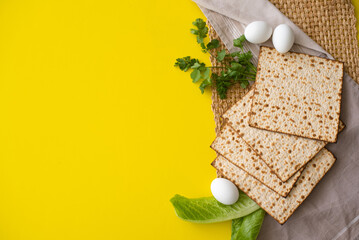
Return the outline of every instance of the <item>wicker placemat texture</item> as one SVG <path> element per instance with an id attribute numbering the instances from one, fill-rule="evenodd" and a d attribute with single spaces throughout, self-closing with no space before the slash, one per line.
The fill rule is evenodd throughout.
<path id="1" fill-rule="evenodd" d="M 335 58 L 345 63 L 345 70 L 359 85 L 359 50 L 357 36 L 356 19 L 353 6 L 350 0 L 270 0 L 279 10 L 289 18 L 309 36 L 320 45 Z"/>
<path id="2" fill-rule="evenodd" d="M 289 18 L 314 40 L 337 59 L 344 62 L 346 72 L 359 84 L 359 55 L 355 15 L 353 6 L 349 0 L 270 0 L 279 10 Z M 230 89 L 227 94 L 227 99 L 221 100 L 214 87 L 212 89 L 212 108 L 216 125 L 216 134 L 219 133 L 223 121 L 221 117 L 225 111 L 238 101 L 249 89 L 242 89 L 238 84 Z M 212 26 L 208 23 L 209 29 L 209 35 L 210 39 L 219 38 Z M 210 59 L 213 66 L 219 66 L 222 64 L 217 62 L 215 57 L 211 57 Z M 218 73 L 220 69 L 213 69 L 213 72 Z M 221 48 L 225 49 L 224 45 L 221 41 Z"/>

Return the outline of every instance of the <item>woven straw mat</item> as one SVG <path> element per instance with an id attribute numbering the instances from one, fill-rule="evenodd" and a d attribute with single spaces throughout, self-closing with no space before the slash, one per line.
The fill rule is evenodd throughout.
<path id="1" fill-rule="evenodd" d="M 274 0 L 270 0 L 280 11 L 288 17 L 307 34 L 337 59 L 345 63 L 345 71 L 359 84 L 359 57 L 356 25 L 356 19 L 354 13 L 354 7 L 349 0 Z M 240 99 L 249 89 L 242 89 L 238 84 L 229 89 L 226 99 L 221 100 L 214 87 L 212 89 L 212 108 L 216 125 L 216 133 L 219 133 L 223 121 L 221 118 L 225 111 Z M 210 39 L 220 39 L 212 27 L 208 22 L 209 30 L 209 35 Z M 212 66 L 221 66 L 221 63 L 217 62 L 214 56 L 210 58 Z M 212 72 L 219 73 L 220 70 L 214 68 Z M 224 45 L 221 41 L 221 48 L 225 49 Z"/>

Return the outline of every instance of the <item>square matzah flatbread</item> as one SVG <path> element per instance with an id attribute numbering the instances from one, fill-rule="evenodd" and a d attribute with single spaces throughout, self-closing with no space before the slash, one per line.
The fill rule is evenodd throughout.
<path id="1" fill-rule="evenodd" d="M 248 124 L 250 109 L 251 99 L 254 90 L 252 89 L 240 100 L 234 105 L 222 116 L 228 125 L 230 125 L 243 139 L 261 158 L 273 171 L 282 181 L 287 181 L 292 176 L 316 155 L 327 143 L 327 142 L 305 138 L 279 133 L 268 131 L 251 127 Z"/>
<path id="2" fill-rule="evenodd" d="M 227 125 L 224 125 L 219 136 L 215 140 L 210 147 L 237 166 L 241 168 L 248 173 L 260 181 L 271 189 L 279 194 L 284 197 L 288 195 L 293 186 L 300 175 L 300 172 L 298 172 L 286 182 L 282 182 L 263 161 L 251 148 L 250 146 L 246 144 L 244 140 L 238 136 L 238 135 L 232 128 Z"/>
<path id="3" fill-rule="evenodd" d="M 336 159 L 329 151 L 323 148 L 306 167 L 301 174 L 300 178 L 286 198 L 282 197 L 278 194 L 272 191 L 260 182 L 247 173 L 230 162 L 220 155 L 212 164 L 212 165 L 224 175 L 224 177 L 230 180 L 235 184 L 252 199 L 264 210 L 281 224 L 285 223 L 288 219 L 299 206 L 309 195 L 314 188 L 332 166 Z"/>
<path id="4" fill-rule="evenodd" d="M 303 54 L 290 52 L 283 54 L 279 53 L 275 49 L 266 47 L 261 47 L 259 58 L 254 92 L 251 107 L 251 113 L 249 123 L 250 126 L 267 130 L 320 140 L 330 142 L 336 142 L 338 131 L 343 74 L 343 63 L 336 61 Z"/>

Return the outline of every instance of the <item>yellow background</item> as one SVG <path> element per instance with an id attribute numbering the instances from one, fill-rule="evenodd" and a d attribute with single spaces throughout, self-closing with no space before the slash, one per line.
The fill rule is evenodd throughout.
<path id="1" fill-rule="evenodd" d="M 189 55 L 196 56 L 208 63 L 208 57 L 201 52 L 189 30 L 194 19 L 203 16 L 197 6 L 189 0 L 182 1 L 154 0 L 150 1 L 86 0 L 45 1 L 35 0 L 22 1 L 2 0 L 0 6 L 0 240 L 86 239 L 230 239 L 230 222 L 208 225 L 193 224 L 181 221 L 175 215 L 169 200 L 176 193 L 191 197 L 210 196 L 210 183 L 215 176 L 215 171 L 209 164 L 216 156 L 209 146 L 214 137 L 214 124 L 209 90 L 202 96 L 187 74 L 173 67 L 175 58 Z M 355 1 L 358 18 L 359 1 Z"/>

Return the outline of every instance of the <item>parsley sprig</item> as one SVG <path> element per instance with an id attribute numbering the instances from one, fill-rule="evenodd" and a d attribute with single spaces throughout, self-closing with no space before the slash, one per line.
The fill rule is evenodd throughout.
<path id="1" fill-rule="evenodd" d="M 245 52 L 243 48 L 243 44 L 246 39 L 243 35 L 233 41 L 233 46 L 234 46 L 240 49 L 238 51 L 228 54 L 223 50 L 219 51 L 220 43 L 218 39 L 213 39 L 206 44 L 208 31 L 206 24 L 202 19 L 198 18 L 192 23 L 197 29 L 191 29 L 192 34 L 196 35 L 198 43 L 204 53 L 208 53 L 215 57 L 219 62 L 223 62 L 224 66 L 222 67 L 208 66 L 196 58 L 192 58 L 188 56 L 176 59 L 176 62 L 174 66 L 179 67 L 182 71 L 187 72 L 188 70 L 192 70 L 190 75 L 194 83 L 201 81 L 199 88 L 203 94 L 206 88 L 210 86 L 215 86 L 221 99 L 226 99 L 228 89 L 233 85 L 239 83 L 242 88 L 246 88 L 249 84 L 249 81 L 255 81 L 256 71 L 255 67 L 251 62 L 253 54 L 249 51 Z M 220 74 L 212 73 L 211 68 L 222 68 Z M 215 52 L 216 56 L 211 54 Z"/>

